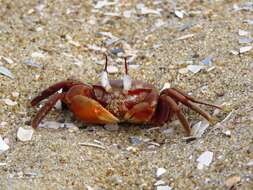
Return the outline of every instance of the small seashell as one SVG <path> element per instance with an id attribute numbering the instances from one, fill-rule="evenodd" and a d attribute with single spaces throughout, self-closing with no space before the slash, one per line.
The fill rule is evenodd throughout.
<path id="1" fill-rule="evenodd" d="M 33 129 L 25 129 L 21 127 L 19 127 L 17 134 L 17 138 L 21 141 L 28 141 L 32 139 L 33 131 Z"/>

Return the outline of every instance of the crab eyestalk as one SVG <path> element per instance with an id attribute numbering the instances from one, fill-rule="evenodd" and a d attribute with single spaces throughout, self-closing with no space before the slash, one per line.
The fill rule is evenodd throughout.
<path id="1" fill-rule="evenodd" d="M 127 59 L 125 56 L 124 61 L 125 59 L 125 73 L 123 77 L 123 89 L 126 91 L 130 90 L 132 85 L 132 80 L 130 76 L 128 74 L 128 70 Z"/>
<path id="2" fill-rule="evenodd" d="M 110 84 L 109 78 L 108 77 L 108 73 L 107 69 L 108 61 L 107 55 L 105 54 L 106 61 L 104 71 L 102 71 L 101 76 L 101 84 L 105 89 L 108 93 L 112 88 Z"/>

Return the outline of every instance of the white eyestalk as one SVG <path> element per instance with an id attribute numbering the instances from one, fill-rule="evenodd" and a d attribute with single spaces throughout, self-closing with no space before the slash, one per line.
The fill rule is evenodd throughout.
<path id="1" fill-rule="evenodd" d="M 112 88 L 110 84 L 110 82 L 108 77 L 107 66 L 108 60 L 106 55 L 105 54 L 106 59 L 105 68 L 104 70 L 101 74 L 101 84 L 105 89 L 108 93 Z"/>
<path id="2" fill-rule="evenodd" d="M 127 91 L 131 89 L 132 85 L 132 80 L 130 76 L 131 75 L 128 75 L 127 59 L 128 58 L 123 58 L 125 59 L 125 73 L 123 77 L 123 87 L 124 91 Z"/>

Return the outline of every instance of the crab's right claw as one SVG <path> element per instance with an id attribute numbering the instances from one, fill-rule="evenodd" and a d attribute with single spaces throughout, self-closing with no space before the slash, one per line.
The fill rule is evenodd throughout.
<path id="1" fill-rule="evenodd" d="M 85 122 L 89 123 L 100 124 L 115 124 L 119 122 L 119 119 L 112 114 L 96 101 L 92 99 L 85 96 L 79 95 L 75 95 L 71 100 L 70 106 L 70 110 L 80 119 Z"/>

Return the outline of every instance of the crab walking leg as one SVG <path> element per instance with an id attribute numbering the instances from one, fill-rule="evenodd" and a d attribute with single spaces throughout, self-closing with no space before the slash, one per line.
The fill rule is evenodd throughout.
<path id="1" fill-rule="evenodd" d="M 31 101 L 31 105 L 34 106 L 35 106 L 41 101 L 44 99 L 48 98 L 50 96 L 56 92 L 61 89 L 65 89 L 63 90 L 66 91 L 71 87 L 75 85 L 82 84 L 82 83 L 77 81 L 71 80 L 65 80 L 67 81 L 63 81 L 55 84 L 49 87 L 43 91 Z"/>
<path id="2" fill-rule="evenodd" d="M 218 109 L 223 109 L 221 107 L 216 105 L 207 103 L 205 102 L 199 101 L 190 96 L 181 90 L 180 89 L 172 88 L 171 89 L 179 93 L 189 100 L 195 103 L 201 104 L 217 108 Z"/>
<path id="3" fill-rule="evenodd" d="M 193 103 L 191 102 L 192 101 L 180 93 L 172 89 L 164 89 L 166 90 L 162 91 L 162 94 L 165 94 L 169 96 L 173 99 L 179 102 L 181 102 L 181 103 L 195 111 L 201 115 L 205 118 L 211 123 L 215 122 L 214 121 L 214 120 L 210 115 L 210 114 L 199 107 Z"/>
<path id="4" fill-rule="evenodd" d="M 185 130 L 188 136 L 191 135 L 191 129 L 187 120 L 183 114 L 175 101 L 170 97 L 165 95 L 161 95 L 161 99 L 165 102 L 166 102 L 168 107 L 170 107 L 171 111 L 176 115 L 179 120 L 181 124 Z"/>
<path id="5" fill-rule="evenodd" d="M 57 93 L 53 95 L 52 95 L 45 104 L 39 111 L 34 118 L 32 122 L 32 126 L 33 128 L 37 128 L 42 119 L 47 115 L 47 113 L 51 110 L 58 100 L 63 100 L 65 96 L 65 93 Z"/>

